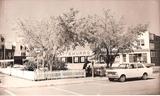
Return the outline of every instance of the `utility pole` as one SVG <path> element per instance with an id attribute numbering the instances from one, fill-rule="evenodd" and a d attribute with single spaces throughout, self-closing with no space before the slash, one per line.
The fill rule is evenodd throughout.
<path id="1" fill-rule="evenodd" d="M 94 76 L 94 61 L 92 61 L 92 79 Z"/>
<path id="2" fill-rule="evenodd" d="M 5 67 L 5 52 L 6 54 L 5 49 L 5 42 L 4 44 L 4 60 L 3 65 L 4 63 L 3 67 Z"/>

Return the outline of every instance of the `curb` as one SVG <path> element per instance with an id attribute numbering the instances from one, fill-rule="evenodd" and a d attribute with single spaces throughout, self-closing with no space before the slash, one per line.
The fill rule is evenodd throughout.
<path id="1" fill-rule="evenodd" d="M 53 81 L 53 83 L 47 84 L 34 84 L 36 85 L 32 84 L 34 85 L 24 86 L 9 86 L 2 84 L 0 86 L 4 88 L 22 88 L 35 87 L 43 87 L 56 86 L 63 85 L 76 84 L 84 83 L 89 82 L 93 82 L 99 80 L 97 81 L 102 81 L 107 80 L 104 76 L 104 78 L 92 78 L 94 79 L 90 78 L 88 78 L 92 80 L 87 80 L 77 81 L 73 82 L 75 81 L 71 82 L 61 82 L 63 83 L 59 82 L 58 83 Z M 34 81 L 33 80 L 33 82 L 34 82 Z M 42 83 L 43 83 L 43 82 L 42 81 Z"/>

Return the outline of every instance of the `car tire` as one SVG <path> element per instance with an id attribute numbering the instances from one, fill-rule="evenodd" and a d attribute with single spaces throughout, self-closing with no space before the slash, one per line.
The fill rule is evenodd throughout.
<path id="1" fill-rule="evenodd" d="M 146 74 L 145 72 L 142 76 L 142 80 L 147 80 L 148 78 L 147 72 Z"/>
<path id="2" fill-rule="evenodd" d="M 114 78 L 108 78 L 109 81 L 114 81 Z"/>
<path id="3" fill-rule="evenodd" d="M 120 82 L 125 82 L 126 80 L 126 76 L 125 75 L 121 75 L 119 79 Z"/>

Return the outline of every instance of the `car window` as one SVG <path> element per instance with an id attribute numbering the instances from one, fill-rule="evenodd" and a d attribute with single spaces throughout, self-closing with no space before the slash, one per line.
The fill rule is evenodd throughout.
<path id="1" fill-rule="evenodd" d="M 120 63 L 119 68 L 123 69 L 127 69 L 128 68 L 127 65 L 129 64 L 121 64 Z"/>
<path id="2" fill-rule="evenodd" d="M 145 67 L 141 64 L 137 64 L 137 67 L 139 68 L 143 68 Z"/>
<path id="3" fill-rule="evenodd" d="M 136 64 L 130 64 L 129 67 L 129 69 L 135 69 L 136 68 Z"/>

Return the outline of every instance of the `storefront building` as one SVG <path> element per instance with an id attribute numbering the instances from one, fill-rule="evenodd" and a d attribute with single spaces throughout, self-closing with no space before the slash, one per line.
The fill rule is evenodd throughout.
<path id="1" fill-rule="evenodd" d="M 8 47 L 5 41 L 5 39 L 2 35 L 1 33 L 0 35 L 0 66 L 1 66 L 5 67 L 7 63 L 8 64 L 12 64 L 11 63 L 13 64 L 14 60 L 14 48 L 16 47 L 12 46 L 9 48 Z"/>
<path id="2" fill-rule="evenodd" d="M 16 42 L 9 42 L 4 39 L 7 39 L 3 37 L 1 33 L 0 36 L 0 63 L 5 63 L 3 62 L 8 63 L 13 63 L 20 64 L 24 63 L 22 61 L 22 59 L 26 57 L 26 48 L 23 44 L 22 46 L 22 42 L 18 42 L 22 40 L 20 40 Z"/>
<path id="3" fill-rule="evenodd" d="M 140 47 L 136 48 L 133 48 L 133 51 L 128 53 L 119 53 L 119 56 L 117 56 L 115 61 L 113 65 L 118 65 L 120 63 L 133 63 L 137 62 L 142 63 L 152 63 L 156 65 L 156 66 L 160 66 L 160 36 L 158 36 L 154 34 L 147 32 L 144 33 L 138 37 L 137 45 Z M 93 53 L 89 47 L 88 46 L 84 48 L 81 47 L 77 48 L 74 50 L 70 50 L 65 52 L 61 55 L 58 57 L 61 57 L 61 60 L 67 63 L 69 69 L 82 69 L 84 63 L 84 59 L 86 58 L 90 59 L 91 57 L 92 59 Z M 95 61 L 95 64 L 99 66 L 103 66 L 105 65 L 102 58 L 100 57 L 99 57 L 97 63 Z"/>

